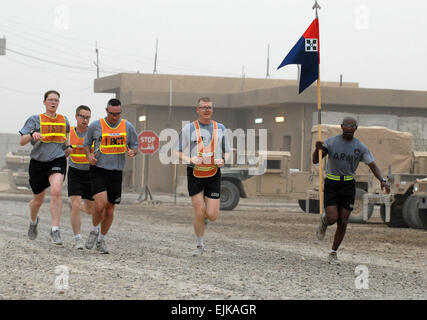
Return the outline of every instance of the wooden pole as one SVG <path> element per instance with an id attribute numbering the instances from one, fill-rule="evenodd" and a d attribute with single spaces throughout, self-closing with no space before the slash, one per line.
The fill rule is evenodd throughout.
<path id="1" fill-rule="evenodd" d="M 320 218 L 322 218 L 323 208 L 323 162 L 322 155 L 323 151 L 321 148 L 319 151 L 319 208 Z M 318 111 L 318 141 L 322 141 L 321 117 L 321 98 L 320 77 L 320 65 L 319 63 L 318 70 L 317 89 Z"/>

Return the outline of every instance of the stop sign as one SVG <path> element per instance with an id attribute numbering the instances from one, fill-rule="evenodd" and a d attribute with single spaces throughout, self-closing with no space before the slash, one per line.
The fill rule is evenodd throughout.
<path id="1" fill-rule="evenodd" d="M 157 134 L 153 131 L 149 130 L 144 130 L 143 132 L 142 130 L 138 136 L 139 145 L 139 149 L 142 153 L 147 154 L 152 154 L 158 150 L 159 146 L 159 138 Z"/>

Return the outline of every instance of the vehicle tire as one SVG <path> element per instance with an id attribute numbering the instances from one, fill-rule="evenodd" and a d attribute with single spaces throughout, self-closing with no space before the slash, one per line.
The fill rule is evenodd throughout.
<path id="1" fill-rule="evenodd" d="M 406 222 L 409 227 L 416 229 L 424 229 L 425 227 L 421 218 L 421 215 L 425 214 L 423 211 L 418 208 L 418 197 L 412 194 L 405 201 L 402 209 L 404 221 Z"/>
<path id="2" fill-rule="evenodd" d="M 238 189 L 236 185 L 230 181 L 226 180 L 222 180 L 221 182 L 221 186 L 220 207 L 221 210 L 232 210 L 238 205 L 240 198 L 240 194 Z"/>
<path id="3" fill-rule="evenodd" d="M 391 221 L 386 224 L 390 227 L 396 227 L 407 228 L 408 226 L 404 220 L 403 217 L 403 204 L 405 200 L 405 196 L 400 196 L 396 195 L 395 200 L 392 204 L 390 210 L 391 208 L 391 215 L 390 220 Z M 380 214 L 383 221 L 384 223 L 385 221 L 385 206 L 383 203 L 380 207 Z"/>
<path id="4" fill-rule="evenodd" d="M 366 192 L 366 191 L 360 188 L 356 188 L 356 193 L 355 198 L 354 207 L 348 220 L 351 223 L 364 223 L 367 221 L 363 221 L 363 196 Z M 368 208 L 368 220 L 372 217 L 374 209 L 374 205 L 369 203 Z"/>
<path id="5" fill-rule="evenodd" d="M 309 213 L 318 214 L 319 214 L 320 210 L 320 205 L 319 200 L 311 199 L 309 201 Z M 305 212 L 306 212 L 306 201 L 305 199 L 303 200 L 298 200 L 299 205 L 302 211 Z"/>

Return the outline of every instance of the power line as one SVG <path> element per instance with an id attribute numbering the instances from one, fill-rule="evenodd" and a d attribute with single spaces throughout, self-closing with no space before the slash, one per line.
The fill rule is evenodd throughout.
<path id="1" fill-rule="evenodd" d="M 56 65 L 67 68 L 84 71 L 87 72 L 92 72 L 95 70 L 87 68 L 86 68 L 79 66 L 62 63 L 38 57 L 12 49 L 6 48 L 6 50 L 11 52 L 25 57 L 28 58 L 51 64 Z M 117 71 L 113 71 L 107 70 L 103 72 L 106 73 L 112 74 L 117 73 Z M 123 70 L 122 72 L 127 72 Z"/>
<path id="2" fill-rule="evenodd" d="M 37 57 L 24 53 L 17 51 L 12 49 L 6 48 L 6 51 L 9 51 L 16 54 L 29 58 L 37 60 L 43 62 L 69 68 L 80 70 L 91 71 L 93 72 L 93 70 L 86 68 L 81 67 L 52 61 L 45 59 Z"/>
<path id="3" fill-rule="evenodd" d="M 107 50 L 102 54 L 105 56 L 110 56 L 117 60 L 117 55 L 114 55 L 108 52 L 116 52 L 121 56 L 126 58 L 124 60 L 135 62 L 140 65 L 146 63 L 143 61 L 152 61 L 152 58 L 149 58 L 138 55 L 133 54 L 112 48 L 101 46 L 97 48 Z M 84 41 L 71 37 L 62 35 L 58 35 L 44 30 L 39 28 L 36 28 L 6 17 L 0 16 L 0 19 L 6 20 L 24 27 L 32 30 L 30 31 L 39 31 L 50 36 L 53 36 L 61 39 L 68 39 L 74 42 L 93 48 L 93 45 L 86 41 Z M 165 60 L 158 59 L 160 63 L 164 66 L 166 66 L 172 69 L 189 70 L 195 70 L 195 67 L 186 65 L 178 64 Z M 241 76 L 238 74 L 224 72 L 220 72 L 203 68 L 197 68 L 197 72 L 205 72 L 213 75 L 234 76 L 232 77 Z M 39 34 L 36 36 L 40 38 Z M 136 59 L 132 57 L 138 57 Z M 52 41 L 51 39 L 47 41 Z"/>
<path id="4" fill-rule="evenodd" d="M 73 78 L 69 78 L 69 77 L 63 75 L 64 73 L 63 71 L 59 71 L 58 69 L 47 68 L 46 66 L 42 66 L 38 65 L 30 64 L 20 61 L 14 59 L 9 56 L 11 55 L 3 57 L 5 58 L 13 63 L 36 69 L 43 70 L 44 74 L 53 77 L 57 78 L 59 77 L 62 79 L 70 80 L 74 82 L 78 82 L 81 83 L 82 79 Z M 84 73 L 87 75 L 89 73 L 82 71 L 73 70 L 73 72 Z M 53 74 L 51 73 L 55 73 L 55 75 Z"/>

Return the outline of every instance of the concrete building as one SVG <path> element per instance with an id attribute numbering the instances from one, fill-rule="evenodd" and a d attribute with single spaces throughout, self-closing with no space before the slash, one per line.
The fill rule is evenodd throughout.
<path id="1" fill-rule="evenodd" d="M 117 98 L 122 101 L 123 116 L 134 124 L 138 133 L 143 130 L 154 130 L 158 135 L 164 128 L 172 128 L 179 132 L 182 128 L 182 121 L 192 121 L 196 119 L 195 107 L 198 97 L 209 96 L 214 102 L 214 119 L 233 130 L 240 128 L 245 131 L 249 129 L 268 129 L 268 150 L 290 151 L 292 156 L 291 167 L 302 170 L 309 170 L 310 164 L 312 126 L 317 124 L 317 93 L 315 84 L 299 95 L 297 81 L 269 79 L 213 77 L 174 75 L 138 74 L 122 74 L 96 79 L 94 83 L 94 92 L 105 93 L 115 93 Z M 427 91 L 388 90 L 359 88 L 358 83 L 344 83 L 322 82 L 322 124 L 339 124 L 344 116 L 351 115 L 358 119 L 361 126 L 382 125 L 394 130 L 409 131 L 414 134 L 415 150 L 423 151 L 427 150 L 427 109 Z M 149 166 L 148 183 L 151 190 L 161 192 L 172 192 L 174 181 L 174 166 L 160 164 L 158 152 L 149 156 Z M 139 155 L 135 160 L 128 161 L 124 175 L 124 185 L 140 192 L 143 185 L 143 157 Z M 274 120 L 278 116 L 283 116 L 284 122 L 278 122 Z M 255 124 L 256 118 L 262 118 L 262 123 Z M 181 165 L 179 175 L 185 175 Z"/>

